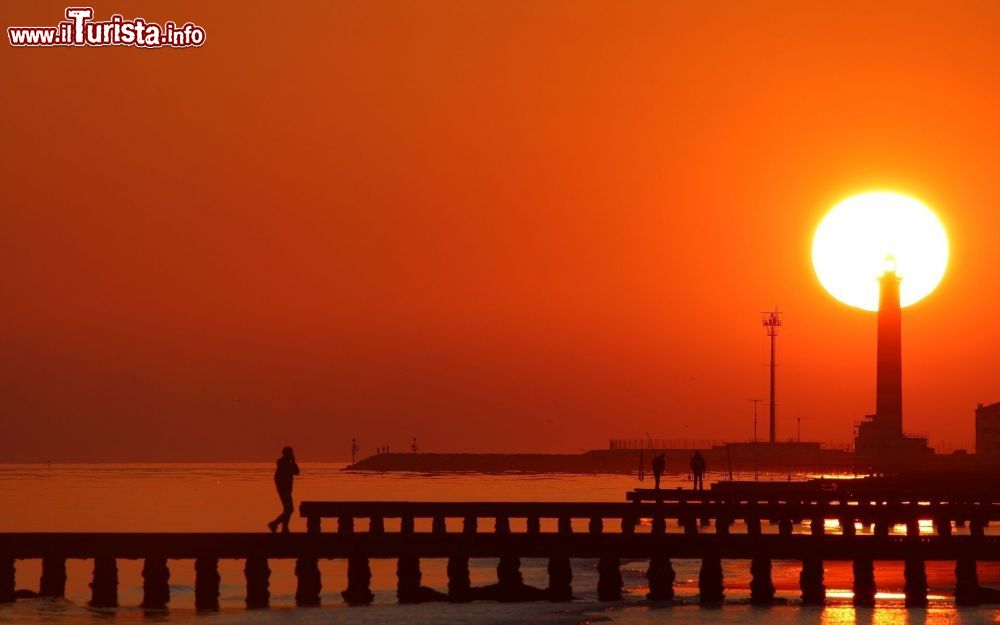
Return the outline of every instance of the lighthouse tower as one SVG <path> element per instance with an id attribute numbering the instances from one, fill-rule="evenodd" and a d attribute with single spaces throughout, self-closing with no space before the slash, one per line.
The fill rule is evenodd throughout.
<path id="1" fill-rule="evenodd" d="M 879 278 L 880 286 L 879 308 L 877 315 L 877 347 L 876 418 L 887 435 L 902 437 L 903 433 L 902 420 L 902 374 L 901 351 L 901 311 L 899 291 L 900 279 L 895 270 L 895 264 L 890 257 L 887 261 L 887 268 Z"/>
<path id="2" fill-rule="evenodd" d="M 900 278 L 896 272 L 895 260 L 891 256 L 886 259 L 885 269 L 879 278 L 879 307 L 877 315 L 877 351 L 876 406 L 875 414 L 867 416 L 858 426 L 855 447 L 857 453 L 888 459 L 930 453 L 926 438 L 908 437 L 903 433 L 902 416 L 902 382 Z"/>

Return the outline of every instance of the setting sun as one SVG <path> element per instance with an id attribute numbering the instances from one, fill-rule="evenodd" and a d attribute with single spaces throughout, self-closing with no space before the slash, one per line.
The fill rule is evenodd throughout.
<path id="1" fill-rule="evenodd" d="M 837 205 L 824 217 L 815 233 L 812 250 L 813 264 L 820 282 L 828 292 L 841 302 L 869 311 L 878 310 L 879 293 L 878 276 L 885 272 L 887 259 L 894 261 L 896 271 L 902 280 L 900 284 L 900 302 L 903 307 L 914 304 L 932 292 L 940 282 L 945 272 L 949 253 L 947 236 L 941 222 L 927 206 L 912 197 L 890 192 L 870 192 L 848 198 Z"/>

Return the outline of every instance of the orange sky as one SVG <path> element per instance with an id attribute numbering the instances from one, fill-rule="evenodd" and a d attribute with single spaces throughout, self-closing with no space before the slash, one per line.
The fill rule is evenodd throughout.
<path id="1" fill-rule="evenodd" d="M 96 15 L 197 22 L 208 31 L 203 49 L 15 49 L 0 43 L 4 150 L 0 151 L 0 460 L 272 459 L 283 444 L 296 445 L 300 459 L 346 459 L 354 435 L 367 453 L 380 443 L 401 449 L 413 435 L 429 450 L 579 450 L 605 446 L 608 437 L 745 438 L 752 436 L 752 397 L 766 397 L 766 341 L 758 312 L 777 304 L 786 312 L 780 340 L 779 437 L 792 437 L 800 413 L 803 438 L 847 442 L 854 422 L 874 408 L 875 317 L 834 301 L 817 283 L 810 262 L 811 235 L 826 209 L 845 196 L 877 187 L 913 194 L 936 209 L 949 231 L 953 251 L 945 281 L 931 297 L 904 312 L 905 428 L 930 434 L 933 444 L 971 445 L 975 404 L 1000 400 L 997 374 L 1000 159 L 1000 3 L 770 3 L 366 1 L 312 3 L 92 2 Z M 60 21 L 65 2 L 3 2 L 0 25 L 50 25 Z"/>

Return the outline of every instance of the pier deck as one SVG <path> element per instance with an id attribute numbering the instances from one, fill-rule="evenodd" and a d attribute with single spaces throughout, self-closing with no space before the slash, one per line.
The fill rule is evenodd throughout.
<path id="1" fill-rule="evenodd" d="M 574 558 L 598 558 L 609 554 L 628 559 L 644 559 L 659 551 L 680 559 L 698 559 L 711 554 L 727 559 L 748 559 L 763 553 L 775 559 L 801 560 L 806 554 L 833 561 L 848 561 L 865 557 L 877 560 L 902 560 L 916 556 L 923 560 L 956 560 L 967 556 L 983 561 L 1000 561 L 1000 536 L 888 536 L 825 534 L 821 536 L 735 533 L 725 534 L 642 533 L 626 534 L 617 531 L 604 533 L 513 533 L 501 536 L 493 532 L 476 534 L 420 532 L 409 533 L 387 532 L 378 536 L 364 531 L 347 536 L 338 534 L 187 533 L 0 533 L 0 551 L 7 559 L 86 559 L 111 558 L 135 560 L 156 557 L 171 559 L 245 559 L 253 556 L 274 559 L 295 559 L 303 557 L 342 559 L 361 554 L 371 558 L 389 559 L 407 555 L 422 558 L 446 558 L 459 555 L 475 558 L 493 558 L 507 556 L 542 558 L 563 552 Z"/>
<path id="2" fill-rule="evenodd" d="M 117 606 L 117 559 L 143 559 L 144 607 L 163 608 L 169 600 L 169 560 L 194 560 L 196 572 L 195 597 L 198 608 L 211 609 L 219 604 L 219 559 L 244 559 L 248 607 L 263 607 L 269 603 L 269 559 L 295 559 L 299 605 L 318 604 L 322 587 L 318 560 L 335 558 L 348 560 L 345 600 L 352 605 L 371 602 L 369 559 L 397 559 L 397 596 L 401 602 L 488 599 L 507 601 L 540 599 L 569 600 L 573 597 L 570 558 L 598 559 L 598 596 L 603 600 L 622 599 L 621 559 L 648 560 L 649 599 L 666 600 L 673 598 L 673 559 L 700 559 L 699 591 L 701 603 L 718 603 L 724 599 L 721 559 L 748 559 L 752 575 L 751 601 L 765 605 L 775 598 L 770 566 L 773 559 L 802 561 L 800 584 L 804 603 L 824 602 L 823 561 L 853 561 L 855 603 L 869 605 L 875 599 L 874 560 L 904 560 L 907 603 L 918 606 L 927 603 L 926 560 L 956 561 L 956 601 L 967 605 L 996 598 L 977 584 L 976 561 L 1000 561 L 1000 538 L 985 534 L 990 522 L 1000 519 L 1000 507 L 992 499 L 948 501 L 936 496 L 930 502 L 897 497 L 863 498 L 817 496 L 724 495 L 710 491 L 651 491 L 638 491 L 629 502 L 303 502 L 299 514 L 307 520 L 308 533 L 0 533 L 0 601 L 14 600 L 16 560 L 42 559 L 41 595 L 64 595 L 67 559 L 94 559 L 92 606 Z M 448 559 L 448 593 L 421 586 L 420 559 Z M 519 570 L 521 557 L 549 558 L 549 587 L 536 589 L 524 584 Z M 499 558 L 496 585 L 473 589 L 469 580 L 469 558 Z M 331 531 L 322 531 L 328 518 Z"/>

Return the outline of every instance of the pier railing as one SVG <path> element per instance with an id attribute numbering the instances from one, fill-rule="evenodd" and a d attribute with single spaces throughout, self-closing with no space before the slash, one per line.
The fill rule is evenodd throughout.
<path id="1" fill-rule="evenodd" d="M 696 450 L 705 450 L 717 446 L 722 446 L 726 444 L 726 440 L 720 439 L 637 439 L 609 439 L 609 450 L 643 450 L 647 451 L 673 449 Z"/>
<path id="2" fill-rule="evenodd" d="M 930 521 L 943 532 L 949 532 L 952 525 L 962 528 L 968 523 L 971 532 L 980 533 L 990 521 L 1000 520 L 1000 504 L 969 502 L 956 503 L 897 500 L 881 501 L 856 501 L 821 498 L 810 500 L 775 498 L 771 500 L 712 498 L 690 492 L 678 492 L 674 497 L 660 490 L 660 501 L 626 503 L 568 502 L 539 503 L 527 502 L 305 502 L 300 505 L 300 515 L 306 519 L 309 532 L 321 532 L 323 519 L 334 519 L 338 533 L 354 533 L 356 521 L 368 521 L 370 533 L 384 533 L 386 519 L 398 519 L 400 532 L 412 533 L 419 521 L 430 521 L 432 532 L 447 532 L 447 521 L 461 521 L 463 533 L 475 533 L 486 523 L 492 523 L 495 533 L 511 534 L 512 520 L 523 522 L 525 533 L 541 533 L 545 521 L 549 530 L 571 532 L 573 523 L 586 523 L 590 531 L 633 533 L 640 520 L 647 519 L 654 523 L 672 521 L 689 534 L 697 532 L 697 528 L 713 524 L 716 532 L 725 532 L 737 521 L 743 521 L 747 528 L 754 529 L 764 522 L 776 525 L 785 533 L 792 534 L 792 527 L 805 521 L 818 528 L 832 521 L 851 534 L 857 524 L 872 525 L 876 534 L 887 534 L 892 527 L 900 524 L 918 526 L 920 521 Z"/>
<path id="3" fill-rule="evenodd" d="M 292 534 L 234 533 L 0 533 L 0 602 L 14 599 L 15 562 L 22 559 L 42 559 L 40 595 L 61 596 L 65 593 L 67 559 L 93 559 L 92 606 L 117 606 L 117 559 L 143 559 L 144 608 L 161 609 L 169 600 L 169 560 L 194 560 L 196 605 L 200 610 L 218 607 L 220 558 L 245 560 L 246 605 L 259 608 L 269 604 L 269 559 L 296 559 L 297 604 L 319 604 L 323 586 L 318 560 L 346 559 L 347 573 L 342 598 L 353 605 L 372 601 L 370 558 L 397 559 L 397 596 L 400 602 L 443 600 L 570 600 L 573 596 L 571 558 L 597 559 L 599 599 L 622 599 L 621 559 L 648 561 L 649 599 L 666 601 L 674 596 L 672 559 L 700 559 L 699 594 L 702 604 L 720 603 L 725 595 L 721 559 L 748 559 L 751 573 L 751 601 L 764 604 L 775 599 L 770 567 L 773 559 L 801 560 L 800 588 L 805 604 L 824 601 L 823 561 L 853 561 L 855 603 L 872 604 L 875 595 L 874 560 L 903 560 L 907 602 L 917 606 L 927 602 L 926 560 L 956 560 L 956 602 L 975 603 L 992 596 L 978 585 L 976 560 L 1000 560 L 1000 539 L 986 534 L 987 525 L 1000 515 L 992 502 L 907 501 L 892 499 L 865 502 L 825 498 L 720 498 L 717 494 L 667 491 L 653 501 L 643 501 L 642 493 L 629 502 L 304 502 L 299 506 L 309 532 Z M 434 589 L 421 585 L 420 559 L 447 558 L 448 589 Z M 519 562 L 523 557 L 548 559 L 549 586 L 538 589 L 523 583 Z M 496 584 L 473 588 L 469 575 L 469 558 L 498 558 Z"/>

